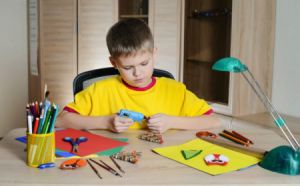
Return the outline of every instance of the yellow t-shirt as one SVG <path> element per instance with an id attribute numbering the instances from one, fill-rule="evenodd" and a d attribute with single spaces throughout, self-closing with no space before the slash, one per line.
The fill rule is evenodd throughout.
<path id="1" fill-rule="evenodd" d="M 82 91 L 76 94 L 74 102 L 67 104 L 67 107 L 85 116 L 100 116 L 111 115 L 119 112 L 120 108 L 142 113 L 146 116 L 150 116 L 159 113 L 176 116 L 195 116 L 202 115 L 211 110 L 211 108 L 205 100 L 199 98 L 187 89 L 185 85 L 172 79 L 162 77 L 158 78 L 156 76 L 156 83 L 150 88 L 143 91 L 134 90 L 127 87 L 122 81 L 121 76 L 117 76 L 102 80 L 101 80 L 91 85 Z M 141 124 L 136 123 L 129 128 L 145 128 L 145 123 Z"/>

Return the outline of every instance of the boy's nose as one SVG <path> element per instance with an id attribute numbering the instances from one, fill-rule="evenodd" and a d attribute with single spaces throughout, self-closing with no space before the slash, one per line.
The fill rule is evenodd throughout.
<path id="1" fill-rule="evenodd" d="M 134 68 L 133 76 L 134 75 L 135 76 L 139 76 L 141 74 L 141 70 L 140 69 L 136 67 L 137 68 Z"/>

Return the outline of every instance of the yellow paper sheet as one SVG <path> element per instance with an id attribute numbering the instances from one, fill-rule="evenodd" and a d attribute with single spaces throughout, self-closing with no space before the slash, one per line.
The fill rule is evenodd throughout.
<path id="1" fill-rule="evenodd" d="M 202 171 L 208 173 L 212 175 L 216 175 L 225 173 L 241 169 L 259 163 L 260 159 L 222 147 L 205 141 L 200 139 L 195 139 L 180 145 L 151 149 L 155 152 L 163 156 L 181 163 Z M 206 165 L 204 158 L 209 154 L 222 154 L 229 158 L 228 164 L 224 166 L 216 165 Z M 195 157 L 186 161 L 181 152 L 183 150 L 204 150 L 200 154 Z"/>

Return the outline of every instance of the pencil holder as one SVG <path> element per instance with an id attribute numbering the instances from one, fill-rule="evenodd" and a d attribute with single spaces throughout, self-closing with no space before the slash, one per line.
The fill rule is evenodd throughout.
<path id="1" fill-rule="evenodd" d="M 37 167 L 42 164 L 54 162 L 55 160 L 55 137 L 54 132 L 50 132 L 52 133 L 42 134 L 27 134 L 27 165 L 33 167 Z"/>

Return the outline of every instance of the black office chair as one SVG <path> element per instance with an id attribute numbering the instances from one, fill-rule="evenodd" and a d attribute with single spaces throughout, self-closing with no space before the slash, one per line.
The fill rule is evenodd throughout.
<path id="1" fill-rule="evenodd" d="M 91 84 L 99 80 L 104 79 L 111 76 L 117 75 L 119 74 L 118 70 L 112 67 L 108 67 L 106 68 L 102 68 L 83 72 L 77 75 L 73 81 L 73 94 L 74 96 L 79 92 Z M 174 76 L 169 72 L 164 70 L 158 69 L 154 69 L 153 76 L 158 77 L 166 77 L 172 79 L 174 79 Z"/>

